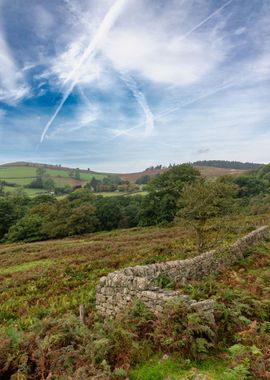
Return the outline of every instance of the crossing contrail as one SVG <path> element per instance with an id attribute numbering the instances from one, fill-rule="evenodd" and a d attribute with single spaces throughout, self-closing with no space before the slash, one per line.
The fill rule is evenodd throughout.
<path id="1" fill-rule="evenodd" d="M 186 38 L 195 31 L 212 18 L 219 12 L 229 5 L 233 0 L 229 0 L 219 8 L 212 13 L 207 17 L 199 23 L 196 25 L 190 30 L 183 35 L 181 39 L 182 40 Z"/>
<path id="2" fill-rule="evenodd" d="M 179 102 L 179 105 L 168 109 L 156 115 L 154 119 L 157 121 L 162 120 L 162 118 L 171 114 L 178 110 L 182 109 L 199 101 L 209 97 L 217 93 L 227 89 L 235 85 L 235 81 L 228 81 L 223 85 L 203 94 L 189 101 L 182 103 Z M 143 127 L 144 123 L 141 123 L 137 125 L 128 129 L 126 129 L 122 131 L 118 131 L 110 140 L 112 140 L 123 135 L 127 134 L 132 131 Z"/>
<path id="3" fill-rule="evenodd" d="M 145 117 L 145 126 L 146 124 L 145 132 L 145 136 L 149 136 L 152 132 L 154 129 L 154 117 L 152 113 L 144 95 L 138 88 L 136 83 L 133 79 L 132 77 L 125 73 L 121 72 L 121 78 L 126 85 L 132 93 L 137 102 L 142 109 L 144 113 Z"/>
<path id="4" fill-rule="evenodd" d="M 128 88 L 132 93 L 138 104 L 141 108 L 144 114 L 145 118 L 145 136 L 149 136 L 154 129 L 154 117 L 149 106 L 146 98 L 144 94 L 139 90 L 136 82 L 131 76 L 124 72 L 120 70 L 114 66 L 115 71 L 118 72 L 122 80 Z M 71 13 L 78 21 L 83 23 L 89 26 L 89 22 L 84 16 L 84 15 L 79 13 L 76 7 L 73 6 L 70 0 L 65 0 Z"/>
<path id="5" fill-rule="evenodd" d="M 40 139 L 40 143 L 42 143 L 48 130 L 59 113 L 71 93 L 78 82 L 80 78 L 81 72 L 82 67 L 95 52 L 100 44 L 104 39 L 120 15 L 124 7 L 128 0 L 116 0 L 107 13 L 101 23 L 97 31 L 85 51 L 75 68 L 71 72 L 68 77 L 66 81 L 71 83 L 70 84 L 67 89 L 64 93 L 61 101 L 56 110 L 46 125 L 43 131 Z"/>

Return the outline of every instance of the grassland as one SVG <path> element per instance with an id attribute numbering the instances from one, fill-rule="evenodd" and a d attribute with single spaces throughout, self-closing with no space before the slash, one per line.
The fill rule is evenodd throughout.
<path id="1" fill-rule="evenodd" d="M 93 234 L 60 240 L 23 244 L 0 245 L 0 327 L 7 328 L 15 325 L 20 329 L 27 331 L 40 320 L 50 317 L 61 318 L 70 313 L 77 315 L 80 303 L 86 305 L 86 314 L 91 314 L 95 306 L 95 287 L 100 277 L 112 271 L 131 265 L 143 264 L 191 257 L 195 255 L 195 240 L 192 232 L 184 227 L 177 226 L 165 227 L 140 228 Z M 270 296 L 266 283 L 269 279 L 270 251 L 270 242 L 266 242 L 252 249 L 248 258 L 219 276 L 212 278 L 211 289 L 218 289 L 216 296 L 225 289 L 233 289 L 238 288 L 244 293 L 265 299 Z M 182 379 L 186 376 L 194 373 L 194 368 L 213 379 L 224 380 L 223 373 L 229 364 L 225 357 L 214 357 L 210 360 L 201 363 L 189 361 L 182 361 L 175 357 L 162 358 L 158 355 L 150 361 L 141 364 L 130 372 L 130 380 L 165 380 L 169 375 L 172 380 Z M 269 222 L 268 214 L 255 217 L 238 217 L 233 220 L 224 222 L 223 232 L 226 236 L 226 242 L 230 242 L 243 235 L 257 226 Z M 199 299 L 206 287 L 203 282 L 189 284 L 185 291 L 194 297 Z M 215 242 L 215 236 L 211 233 L 208 237 L 210 243 L 217 245 L 222 243 Z"/>
<path id="2" fill-rule="evenodd" d="M 54 181 L 57 187 L 64 187 L 67 185 L 71 186 L 75 186 L 79 185 L 83 186 L 94 177 L 97 179 L 102 180 L 106 175 L 106 173 L 99 173 L 89 172 L 82 170 L 80 172 L 80 179 L 74 179 L 69 176 L 70 170 L 66 168 L 62 168 L 56 167 L 55 168 L 49 167 L 50 168 L 45 167 L 47 175 L 51 177 Z M 16 165 L 0 166 L 0 181 L 3 180 L 9 183 L 17 184 L 18 187 L 28 185 L 35 179 L 36 175 L 37 166 L 31 166 L 21 165 Z M 31 196 L 45 192 L 38 189 L 31 189 L 25 188 L 26 193 Z M 5 186 L 5 190 L 10 192 L 14 191 L 14 188 L 10 186 Z"/>
<path id="3" fill-rule="evenodd" d="M 109 174 L 105 173 L 100 173 L 84 170 L 80 170 L 80 179 L 72 179 L 69 175 L 71 169 L 51 166 L 47 167 L 45 164 L 46 174 L 50 176 L 54 181 L 57 187 L 63 187 L 67 185 L 72 186 L 80 185 L 83 186 L 94 177 L 98 180 L 101 180 Z M 7 182 L 13 183 L 19 186 L 24 186 L 29 184 L 36 176 L 36 169 L 41 165 L 35 164 L 26 164 L 24 165 L 19 163 L 17 164 L 13 164 L 0 166 L 0 180 L 4 180 Z M 203 176 L 215 178 L 220 176 L 229 175 L 238 175 L 246 173 L 248 171 L 211 167 L 197 167 Z M 158 170 L 151 170 L 135 173 L 119 174 L 122 178 L 133 182 L 143 175 L 154 175 L 162 173 L 165 169 Z M 26 189 L 27 193 L 32 196 L 31 190 Z M 6 190 L 12 191 L 11 187 Z"/>

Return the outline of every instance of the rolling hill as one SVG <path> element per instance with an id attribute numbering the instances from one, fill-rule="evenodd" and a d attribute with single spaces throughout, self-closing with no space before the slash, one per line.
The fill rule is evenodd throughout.
<path id="1" fill-rule="evenodd" d="M 70 173 L 75 168 L 63 167 L 60 165 L 54 165 L 38 163 L 22 162 L 14 162 L 0 165 L 0 181 L 6 181 L 6 190 L 12 191 L 16 188 L 12 185 L 21 186 L 29 185 L 36 177 L 36 171 L 38 168 L 42 168 L 46 169 L 46 175 L 53 179 L 57 187 L 63 187 L 67 185 L 72 187 L 79 186 L 83 186 L 94 177 L 98 180 L 100 180 L 109 175 L 116 175 L 131 182 L 135 182 L 139 178 L 146 175 L 153 176 L 162 173 L 168 169 L 149 169 L 139 172 L 123 173 L 119 174 L 115 173 L 102 173 L 89 170 L 79 169 L 80 174 L 78 179 L 72 178 L 70 177 Z M 227 168 L 219 168 L 211 166 L 199 166 L 193 165 L 199 170 L 203 176 L 211 177 L 215 177 L 227 175 L 237 175 L 246 173 L 248 170 Z M 41 192 L 40 189 L 25 189 L 31 195 L 37 194 Z"/>

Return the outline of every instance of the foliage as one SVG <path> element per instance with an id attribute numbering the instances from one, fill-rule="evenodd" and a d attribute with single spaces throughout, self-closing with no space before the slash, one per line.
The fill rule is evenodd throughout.
<path id="1" fill-rule="evenodd" d="M 177 300 L 169 303 L 162 318 L 158 319 L 155 326 L 154 325 L 153 338 L 155 343 L 159 348 L 159 349 L 168 353 L 174 352 L 178 352 L 186 357 L 198 359 L 205 356 L 213 346 L 215 334 L 213 325 L 205 315 L 195 312 L 189 305 Z"/>
<path id="2" fill-rule="evenodd" d="M 216 160 L 215 160 L 205 160 L 201 161 L 197 161 L 193 163 L 193 165 L 198 166 L 207 166 L 221 168 L 235 169 L 246 170 L 254 170 L 259 168 L 263 166 L 262 164 L 253 163 L 245 162 L 245 163 L 237 161 Z"/>
<path id="3" fill-rule="evenodd" d="M 163 222 L 169 222 L 173 220 L 176 214 L 177 208 L 177 203 L 185 184 L 190 184 L 195 182 L 200 175 L 200 173 L 189 164 L 184 164 L 180 165 L 176 165 L 172 167 L 164 173 L 154 177 L 149 183 L 148 188 L 149 193 L 143 200 L 142 208 L 140 214 L 140 224 L 144 226 L 162 223 Z"/>
<path id="4" fill-rule="evenodd" d="M 99 278 L 109 272 L 131 265 L 143 264 L 146 260 L 161 261 L 193 256 L 195 252 L 183 253 L 186 241 L 193 238 L 188 230 L 178 226 L 168 228 L 152 227 L 87 235 L 80 237 L 38 243 L 7 245 L 0 246 L 1 263 L 0 268 L 1 285 L 0 334 L 0 377 L 4 379 L 12 377 L 35 380 L 48 377 L 52 379 L 115 379 L 136 378 L 144 380 L 171 376 L 172 380 L 191 379 L 195 376 L 194 368 L 214 379 L 232 379 L 245 373 L 257 380 L 267 378 L 269 370 L 270 321 L 269 282 L 269 242 L 253 248 L 249 257 L 226 272 L 198 282 L 188 283 L 182 290 L 196 299 L 213 298 L 218 302 L 215 314 L 216 326 L 211 326 L 208 320 L 181 303 L 168 305 L 164 318 L 157 318 L 140 302 L 135 304 L 117 321 L 102 321 L 94 315 L 94 290 Z M 235 226 L 245 225 L 245 230 L 241 230 L 241 235 L 255 227 L 261 216 L 244 217 L 240 215 L 235 221 L 231 221 L 232 234 L 230 238 L 235 239 L 239 233 Z M 80 303 L 86 306 L 86 325 L 80 325 L 78 313 Z M 87 204 L 77 196 L 70 201 L 72 210 Z M 54 207 L 54 197 L 48 199 L 47 206 Z M 33 206 L 40 208 L 40 216 L 44 205 L 38 202 Z M 129 203 L 124 197 L 120 204 Z M 208 231 L 209 240 L 212 233 Z"/>
<path id="5" fill-rule="evenodd" d="M 197 239 L 197 246 L 198 252 L 202 252 L 205 247 L 205 230 L 207 221 L 211 218 L 227 215 L 233 212 L 235 203 L 234 198 L 236 190 L 234 186 L 222 181 L 210 182 L 202 179 L 195 184 L 184 186 L 181 197 L 179 201 L 180 209 L 177 216 L 184 221 L 190 223 L 196 233 Z"/>

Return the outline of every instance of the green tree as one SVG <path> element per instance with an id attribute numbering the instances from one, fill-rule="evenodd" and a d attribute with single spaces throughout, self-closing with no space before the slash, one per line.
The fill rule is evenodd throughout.
<path id="1" fill-rule="evenodd" d="M 17 219 L 17 215 L 14 203 L 8 198 L 6 197 L 1 197 L 0 200 L 0 241 L 8 231 L 11 226 L 15 223 Z"/>
<path id="2" fill-rule="evenodd" d="M 43 167 L 38 167 L 36 170 L 36 175 L 37 179 L 38 177 L 42 178 L 44 177 L 46 173 L 46 169 Z"/>
<path id="3" fill-rule="evenodd" d="M 79 168 L 76 168 L 74 173 L 74 177 L 76 180 L 80 180 L 80 172 Z"/>
<path id="4" fill-rule="evenodd" d="M 259 178 L 252 176 L 239 176 L 232 180 L 234 181 L 232 182 L 239 186 L 238 196 L 241 197 L 251 197 L 256 196 L 260 194 L 268 192 L 269 188 L 269 186 L 267 186 L 267 181 L 261 178 Z"/>
<path id="5" fill-rule="evenodd" d="M 55 183 L 53 179 L 51 178 L 47 178 L 43 180 L 43 188 L 47 190 L 52 192 L 53 190 L 54 192 L 55 187 Z"/>
<path id="6" fill-rule="evenodd" d="M 177 216 L 185 222 L 188 222 L 196 232 L 197 242 L 197 248 L 198 252 L 202 252 L 205 247 L 205 239 L 206 225 L 209 219 L 211 218 L 228 215 L 233 212 L 235 204 L 236 186 L 222 181 L 211 182 L 202 179 L 194 184 L 189 184 L 184 186 L 179 203 L 180 209 Z"/>
<path id="7" fill-rule="evenodd" d="M 98 225 L 98 220 L 96 215 L 96 211 L 95 207 L 89 204 L 83 204 L 73 209 L 68 219 L 68 234 L 71 235 L 88 233 L 96 231 L 96 229 Z"/>
<path id="8" fill-rule="evenodd" d="M 31 241 L 42 240 L 47 237 L 44 233 L 41 232 L 42 220 L 41 216 L 35 215 L 26 215 L 10 228 L 7 237 L 7 241 L 11 242 L 22 241 Z"/>
<path id="9" fill-rule="evenodd" d="M 144 226 L 158 224 L 164 222 L 169 222 L 173 220 L 176 214 L 178 208 L 177 204 L 183 188 L 185 184 L 194 183 L 200 176 L 199 171 L 193 168 L 192 164 L 182 164 L 173 166 L 168 170 L 166 172 L 156 176 L 151 180 L 148 186 L 149 194 L 144 198 L 140 215 L 140 224 Z"/>

